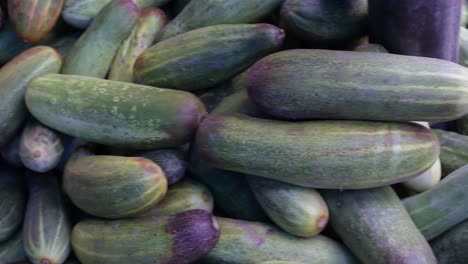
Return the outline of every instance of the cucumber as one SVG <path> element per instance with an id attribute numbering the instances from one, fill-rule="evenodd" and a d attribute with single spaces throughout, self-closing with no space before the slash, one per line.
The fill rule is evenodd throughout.
<path id="1" fill-rule="evenodd" d="M 460 168 L 468 163 L 468 136 L 457 134 L 459 133 L 452 132 L 436 129 L 433 130 L 437 136 L 440 142 L 440 158 L 442 165 L 443 175 L 445 176 Z"/>
<path id="2" fill-rule="evenodd" d="M 354 51 L 361 52 L 369 52 L 384 53 L 388 53 L 388 51 L 382 46 L 378 44 L 370 43 L 368 44 L 364 44 L 360 45 L 354 49 Z"/>
<path id="3" fill-rule="evenodd" d="M 81 263 L 85 264 L 106 263 L 125 264 L 129 263 L 150 264 L 167 264 L 171 263 L 184 264 L 191 263 L 209 251 L 215 245 L 219 238 L 219 230 L 215 219 L 210 213 L 203 210 L 192 210 L 172 216 L 154 217 L 135 219 L 107 221 L 95 220 L 86 220 L 78 223 L 73 229 L 72 240 L 73 249 Z"/>
<path id="4" fill-rule="evenodd" d="M 105 78 L 114 57 L 121 43 L 127 38 L 141 13 L 133 0 L 115 0 L 106 5 L 98 14 L 92 23 L 74 44 L 65 57 L 62 72 L 63 74 L 88 76 L 101 78 Z"/>
<path id="5" fill-rule="evenodd" d="M 446 231 L 452 227 L 468 218 L 468 210 L 465 209 L 468 202 L 468 194 L 465 189 L 468 188 L 468 164 L 453 172 L 445 178 L 436 186 L 429 190 L 402 200 L 413 221 L 427 240 L 431 240 Z"/>
<path id="6" fill-rule="evenodd" d="M 331 225 L 354 255 L 358 257 L 363 263 L 392 263 L 399 264 L 406 263 L 410 264 L 419 263 L 438 263 L 428 243 L 412 221 L 398 197 L 390 186 L 363 190 L 324 190 L 322 194 L 329 208 Z"/>
<path id="7" fill-rule="evenodd" d="M 108 79 L 112 80 L 128 82 L 132 82 L 133 78 L 133 70 L 135 62 L 139 55 L 146 49 L 152 45 L 156 37 L 167 22 L 167 19 L 164 13 L 161 9 L 151 7 L 142 11 L 141 15 L 136 23 L 127 39 L 124 40 L 116 54 L 111 65 Z"/>
<path id="8" fill-rule="evenodd" d="M 196 181 L 189 179 L 185 179 L 170 187 L 165 197 L 150 209 L 138 215 L 138 217 L 151 216 L 156 216 L 173 215 L 187 211 L 197 209 L 206 210 L 204 211 L 213 212 L 213 198 L 211 193 L 207 187 Z"/>
<path id="9" fill-rule="evenodd" d="M 275 53 L 260 60 L 250 69 L 246 85 L 251 99 L 262 110 L 271 115 L 287 119 L 340 119 L 396 121 L 446 121 L 456 119 L 468 113 L 468 90 L 465 85 L 468 80 L 468 69 L 454 63 L 437 59 L 380 53 L 322 50 L 304 50 L 299 49 Z"/>
<path id="10" fill-rule="evenodd" d="M 212 87 L 221 83 L 235 76 L 245 70 L 262 57 L 276 51 L 281 47 L 284 37 L 284 32 L 275 26 L 267 24 L 238 24 L 234 25 L 218 25 L 197 29 L 163 41 L 145 50 L 136 61 L 134 71 L 135 82 L 154 86 L 191 91 Z"/>
<path id="11" fill-rule="evenodd" d="M 55 49 L 62 57 L 66 57 L 66 56 L 71 48 L 74 44 L 79 38 L 80 34 L 80 32 L 75 32 L 77 33 L 68 34 L 55 40 L 51 41 L 49 45 Z"/>
<path id="12" fill-rule="evenodd" d="M 54 49 L 43 46 L 39 46 L 27 50 L 16 57 L 11 61 L 0 69 L 0 113 L 3 113 L 0 116 L 0 148 L 9 142 L 18 131 L 27 115 L 27 110 L 24 101 L 24 94 L 29 83 L 34 79 L 42 75 L 49 73 L 55 73 L 59 71 L 62 63 L 60 55 Z"/>
<path id="13" fill-rule="evenodd" d="M 252 190 L 257 200 L 273 222 L 287 232 L 300 237 L 311 237 L 316 235 L 322 231 L 326 226 L 329 218 L 329 214 L 327 206 L 319 193 L 314 189 L 297 186 L 282 182 L 260 177 L 249 175 L 247 179 Z"/>
<path id="14" fill-rule="evenodd" d="M 15 234 L 6 241 L 0 243 L 0 263 L 14 263 L 22 261 L 26 261 L 27 257 L 23 246 L 23 233 L 20 228 Z"/>
<path id="15" fill-rule="evenodd" d="M 159 149 L 159 150 L 139 152 L 133 154 L 133 156 L 138 156 L 146 158 L 152 161 L 161 167 L 167 179 L 169 185 L 173 184 L 177 182 L 184 177 L 188 165 L 185 157 L 185 153 L 179 149 Z"/>
<path id="16" fill-rule="evenodd" d="M 439 264 L 468 263 L 468 251 L 466 250 L 468 247 L 468 220 L 465 221 L 455 226 L 448 231 L 439 236 L 431 242 L 432 248 L 437 258 Z"/>
<path id="17" fill-rule="evenodd" d="M 16 31 L 21 38 L 27 42 L 33 43 L 40 40 L 53 28 L 59 17 L 65 0 L 13 0 L 8 2 L 8 11 L 10 19 Z"/>
<path id="18" fill-rule="evenodd" d="M 23 164 L 19 155 L 20 144 L 21 138 L 21 134 L 17 134 L 11 141 L 2 148 L 1 149 L 1 156 L 6 162 L 8 164 L 14 167 L 18 168 L 23 167 Z"/>
<path id="19" fill-rule="evenodd" d="M 201 259 L 204 264 L 255 264 L 264 261 L 274 260 L 297 261 L 309 263 L 327 263 L 331 264 L 336 263 L 342 264 L 349 263 L 355 263 L 354 258 L 345 247 L 331 239 L 321 235 L 310 238 L 299 238 L 288 234 L 271 225 L 263 223 L 246 221 L 217 217 L 217 221 L 220 227 L 221 233 L 219 241 L 213 249 Z"/>
<path id="20" fill-rule="evenodd" d="M 249 98 L 246 90 L 244 89 L 236 92 L 224 98 L 213 110 L 210 114 L 242 114 L 253 117 L 264 118 L 270 118 L 271 116 L 266 114 L 259 109 Z"/>
<path id="21" fill-rule="evenodd" d="M 29 195 L 23 227 L 23 235 L 25 251 L 30 261 L 35 264 L 52 263 L 63 263 L 68 256 L 71 249 L 70 245 L 71 223 L 66 209 L 58 180 L 53 174 L 41 174 L 29 172 L 27 176 Z"/>
<path id="22" fill-rule="evenodd" d="M 150 160 L 139 157 L 122 157 L 114 156 L 96 155 L 94 156 L 87 156 L 70 160 L 65 168 L 63 182 L 64 190 L 76 206 L 88 213 L 99 217 L 108 218 L 122 218 L 137 215 L 149 209 L 162 199 L 165 195 L 167 190 L 167 181 L 161 168 L 156 164 Z"/>
<path id="23" fill-rule="evenodd" d="M 233 115 L 211 115 L 202 122 L 197 132 L 196 141 L 201 156 L 217 168 L 224 169 L 266 177 L 306 187 L 341 189 L 359 189 L 383 186 L 407 180 L 429 168 L 438 159 L 439 147 L 436 136 L 428 129 L 418 124 L 404 123 L 352 121 L 327 121 L 289 122 L 261 119 L 235 114 Z"/>
<path id="24" fill-rule="evenodd" d="M 202 103 L 192 94 L 185 92 L 139 85 L 128 83 L 104 80 L 90 77 L 63 75 L 48 75 L 34 80 L 27 91 L 25 100 L 29 110 L 41 123 L 69 135 L 100 144 L 137 149 L 151 149 L 171 147 L 176 147 L 190 141 L 200 120 L 206 113 Z"/>
<path id="25" fill-rule="evenodd" d="M 26 196 L 20 171 L 13 169 L 2 164 L 0 164 L 0 238 L 0 243 L 7 241 L 21 225 L 24 214 L 25 203 L 26 201 Z"/>
<path id="26" fill-rule="evenodd" d="M 460 28 L 459 43 L 459 58 L 458 63 L 463 66 L 468 67 L 468 29 L 462 27 Z M 466 0 L 462 0 L 464 1 Z"/>

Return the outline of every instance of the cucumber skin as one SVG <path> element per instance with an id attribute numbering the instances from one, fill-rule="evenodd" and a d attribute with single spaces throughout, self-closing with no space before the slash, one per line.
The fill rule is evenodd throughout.
<path id="1" fill-rule="evenodd" d="M 439 184 L 429 190 L 402 200 L 403 203 L 414 222 L 426 239 L 430 240 L 436 237 L 452 227 L 468 218 L 468 210 L 465 209 L 468 202 L 468 194 L 465 189 L 468 188 L 468 164 L 461 168 L 453 172 L 442 180 Z"/>
<path id="2" fill-rule="evenodd" d="M 312 119 L 336 119 L 398 121 L 445 121 L 454 120 L 468 113 L 468 90 L 465 85 L 468 80 L 468 69 L 454 63 L 437 59 L 381 53 L 342 51 L 297 49 L 275 53 L 260 60 L 251 67 L 246 84 L 249 96 L 264 112 L 280 118 L 297 120 Z"/>
<path id="3" fill-rule="evenodd" d="M 203 104 L 192 94 L 185 92 L 139 85 L 128 83 L 104 80 L 90 77 L 65 75 L 49 75 L 36 79 L 30 84 L 26 94 L 26 103 L 31 113 L 43 124 L 69 135 L 100 144 L 137 149 L 153 149 L 179 146 L 191 140 L 200 121 L 206 113 Z"/>
<path id="4" fill-rule="evenodd" d="M 468 136 L 463 135 L 453 132 L 446 131 L 437 129 L 433 129 L 434 133 L 437 135 L 440 142 L 441 149 L 440 154 L 441 164 L 442 162 L 443 175 L 446 176 L 467 164 L 468 164 Z"/>
<path id="5" fill-rule="evenodd" d="M 439 264 L 468 263 L 468 251 L 466 250 L 468 246 L 468 220 L 465 221 L 457 225 L 452 228 L 431 241 L 431 245 L 439 263 Z"/>
<path id="6" fill-rule="evenodd" d="M 439 152 L 438 142 L 434 134 L 428 129 L 418 124 L 402 123 L 350 121 L 314 121 L 297 123 L 253 118 L 237 114 L 233 115 L 211 115 L 202 122 L 197 132 L 196 141 L 201 156 L 214 166 L 218 168 L 266 177 L 302 186 L 330 189 L 359 189 L 383 186 L 407 180 L 429 168 L 437 159 Z M 382 171 L 383 166 L 388 169 Z"/>
<path id="7" fill-rule="evenodd" d="M 344 191 L 336 190 L 323 190 L 322 194 L 329 207 L 330 215 L 330 223 L 351 251 L 364 263 L 393 263 L 397 264 L 437 263 L 434 255 L 428 243 L 412 221 L 398 197 L 390 186 L 372 189 Z"/>
<path id="8" fill-rule="evenodd" d="M 9 167 L 2 164 L 0 164 L 0 238 L 0 243 L 7 241 L 18 229 L 21 225 L 24 215 L 24 211 L 26 200 L 26 190 L 25 192 L 21 171 Z"/>
<path id="9" fill-rule="evenodd" d="M 24 250 L 23 243 L 23 233 L 21 227 L 15 234 L 6 241 L 0 243 L 0 263 L 14 263 L 27 260 L 26 254 Z"/>
<path id="10" fill-rule="evenodd" d="M 137 152 L 132 154 L 132 156 L 143 157 L 153 161 L 155 163 L 163 170 L 166 177 L 169 185 L 174 184 L 180 180 L 185 176 L 186 170 L 188 166 L 188 162 L 186 160 L 185 154 L 182 150 L 178 149 L 157 149 L 159 150 Z"/>

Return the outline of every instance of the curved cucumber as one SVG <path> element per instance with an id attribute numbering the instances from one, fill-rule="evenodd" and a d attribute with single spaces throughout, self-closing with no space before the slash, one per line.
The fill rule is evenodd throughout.
<path id="1" fill-rule="evenodd" d="M 15 234 L 6 241 L 0 243 L 0 263 L 14 263 L 22 261 L 26 261 L 27 259 L 23 244 L 23 233 L 20 228 Z"/>
<path id="2" fill-rule="evenodd" d="M 468 263 L 468 220 L 465 221 L 455 226 L 448 231 L 439 236 L 431 242 L 432 249 L 437 258 L 439 264 Z"/>
<path id="3" fill-rule="evenodd" d="M 22 175 L 19 171 L 15 170 L 4 165 L 0 164 L 0 242 L 4 242 L 8 240 L 21 225 L 23 219 L 26 199 L 26 195 L 23 184 Z"/>
<path id="4" fill-rule="evenodd" d="M 443 174 L 444 176 L 449 174 L 467 164 L 468 164 L 468 136 L 462 135 L 452 132 L 436 129 L 433 130 L 436 135 L 437 135 L 440 142 L 440 159 L 442 164 Z"/>
<path id="5" fill-rule="evenodd" d="M 241 115 L 212 115 L 205 119 L 199 127 L 196 139 L 200 154 L 215 167 L 266 177 L 306 187 L 356 189 L 383 186 L 407 180 L 429 168 L 437 159 L 439 152 L 438 142 L 434 134 L 428 129 L 417 124 L 403 123 L 351 121 L 328 121 L 288 122 L 253 118 Z"/>
<path id="6" fill-rule="evenodd" d="M 193 95 L 187 92 L 152 87 L 81 76 L 61 75 L 48 75 L 37 79 L 32 82 L 26 94 L 26 103 L 31 113 L 43 124 L 67 134 L 92 142 L 108 145 L 137 149 L 151 149 L 169 147 L 176 147 L 190 141 L 201 118 L 206 114 L 203 104 Z"/>

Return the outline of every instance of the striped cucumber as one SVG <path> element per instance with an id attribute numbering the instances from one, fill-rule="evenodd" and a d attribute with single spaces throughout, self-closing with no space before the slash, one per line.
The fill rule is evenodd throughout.
<path id="1" fill-rule="evenodd" d="M 317 191 L 313 189 L 294 185 L 257 176 L 249 175 L 247 179 L 252 190 L 257 200 L 273 222 L 287 232 L 293 235 L 304 237 L 311 237 L 316 235 L 322 231 L 326 226 L 329 218 L 329 214 L 327 206 L 325 202 Z"/>
<path id="2" fill-rule="evenodd" d="M 11 61 L 0 69 L 0 147 L 9 142 L 18 131 L 20 127 L 27 115 L 27 110 L 24 101 L 24 94 L 29 83 L 34 79 L 42 75 L 50 73 L 57 73 L 60 69 L 62 61 L 60 56 L 54 49 L 43 46 L 39 46 L 27 50 L 16 57 Z"/>
<path id="3" fill-rule="evenodd" d="M 322 194 L 329 207 L 330 213 L 330 224 L 348 247 L 362 262 L 371 264 L 378 263 L 398 264 L 437 263 L 434 255 L 428 243 L 412 221 L 398 197 L 390 186 L 363 190 L 324 190 Z"/>
<path id="4" fill-rule="evenodd" d="M 218 217 L 217 221 L 220 227 L 221 233 L 219 241 L 213 249 L 201 259 L 204 264 L 255 264 L 264 261 L 274 260 L 297 261 L 309 263 L 321 263 L 338 264 L 355 263 L 354 257 L 349 253 L 347 249 L 340 244 L 327 237 L 320 235 L 310 238 L 301 238 L 290 235 L 277 228 L 272 225 L 256 222 L 251 222 Z"/>
<path id="5" fill-rule="evenodd" d="M 220 0 L 199 0 L 195 1 L 190 1 L 183 9 L 166 27 L 158 40 L 164 40 L 198 28 L 222 24 L 233 24 L 254 23 L 259 21 L 274 11 L 281 4 L 282 0 L 251 0 L 247 1 L 243 0 L 232 0 L 228 1 Z"/>
<path id="6" fill-rule="evenodd" d="M 445 176 L 460 168 L 468 163 L 468 136 L 457 134 L 459 133 L 452 132 L 436 129 L 433 130 L 437 136 L 440 142 L 440 158 L 442 166 L 443 174 Z"/>
<path id="7" fill-rule="evenodd" d="M 96 155 L 94 156 L 87 156 L 70 160 L 65 168 L 63 182 L 64 190 L 76 206 L 88 213 L 99 217 L 108 218 L 122 218 L 136 215 L 149 209 L 162 199 L 165 195 L 167 190 L 167 181 L 161 168 L 156 164 L 150 160 L 139 157 L 122 157 L 114 156 Z"/>
<path id="8" fill-rule="evenodd" d="M 53 27 L 59 18 L 65 0 L 8 0 L 8 11 L 10 18 L 10 20 L 19 36 L 27 42 L 33 43 L 42 39 Z"/>
<path id="9" fill-rule="evenodd" d="M 468 113 L 468 89 L 465 85 L 468 81 L 468 69 L 452 62 L 430 58 L 379 53 L 321 50 L 306 50 L 298 49 L 276 53 L 259 60 L 249 71 L 249 76 L 246 84 L 250 98 L 266 113 L 285 119 L 341 119 L 397 121 L 446 121 L 456 119 Z"/>
<path id="10" fill-rule="evenodd" d="M 196 139 L 200 154 L 215 167 L 266 177 L 306 187 L 327 188 L 359 189 L 383 186 L 407 180 L 426 170 L 437 160 L 439 149 L 437 138 L 430 130 L 418 124 L 404 123 L 352 121 L 325 121 L 289 122 L 261 119 L 236 114 L 232 115 L 212 115 L 205 119 L 199 127 Z"/>
<path id="11" fill-rule="evenodd" d="M 26 261 L 27 257 L 23 245 L 23 233 L 20 228 L 15 234 L 6 241 L 0 243 L 0 263 L 4 264 L 20 262 L 21 261 Z"/>
<path id="12" fill-rule="evenodd" d="M 468 210 L 465 209 L 468 202 L 468 194 L 466 190 L 468 187 L 468 165 L 465 166 L 453 172 L 445 178 L 437 185 L 433 188 L 424 192 L 410 197 L 403 200 L 405 206 L 411 217 L 416 225 L 427 240 L 431 240 L 446 231 L 452 227 L 468 218 Z"/>
<path id="13" fill-rule="evenodd" d="M 82 76 L 60 75 L 48 75 L 37 79 L 32 82 L 26 94 L 26 103 L 31 113 L 43 124 L 69 135 L 88 141 L 107 145 L 137 149 L 150 149 L 176 147 L 190 141 L 201 118 L 206 114 L 203 104 L 193 95 L 187 92 L 152 87 Z"/>
<path id="14" fill-rule="evenodd" d="M 192 210 L 172 216 L 168 216 L 109 221 L 87 220 L 80 222 L 73 228 L 72 243 L 73 249 L 81 263 L 86 264 L 106 263 L 123 264 L 133 263 L 144 264 L 186 264 L 191 263 L 209 251 L 215 245 L 219 238 L 219 230 L 215 219 L 210 213 L 203 210 Z"/>
<path id="15" fill-rule="evenodd" d="M 455 226 L 448 231 L 439 236 L 430 243 L 436 256 L 439 264 L 468 263 L 468 220 L 465 221 Z"/>
<path id="16" fill-rule="evenodd" d="M 142 11 L 140 18 L 139 18 L 127 39 L 123 41 L 114 58 L 110 70 L 108 79 L 112 80 L 129 82 L 133 82 L 133 70 L 135 62 L 139 55 L 146 49 L 152 45 L 156 37 L 167 22 L 167 19 L 164 13 L 161 9 L 151 7 Z"/>
<path id="17" fill-rule="evenodd" d="M 58 179 L 52 174 L 40 174 L 29 171 L 27 178 L 29 193 L 29 199 L 27 205 L 23 228 L 24 247 L 29 260 L 34 264 L 59 264 L 63 263 L 68 256 L 70 252 L 71 223 L 65 207 L 64 200 Z"/>
<path id="18" fill-rule="evenodd" d="M 21 225 L 23 218 L 26 199 L 26 195 L 23 184 L 22 176 L 21 172 L 1 164 L 0 165 L 0 236 L 0 243 L 8 240 Z"/>
<path id="19" fill-rule="evenodd" d="M 98 14 L 91 24 L 75 43 L 68 53 L 64 60 L 62 71 L 63 74 L 90 76 L 92 77 L 105 78 L 114 57 L 121 43 L 127 38 L 141 13 L 133 0 L 115 0 L 106 5 Z"/>
<path id="20" fill-rule="evenodd" d="M 158 149 L 158 150 L 138 152 L 133 154 L 133 156 L 138 156 L 146 158 L 152 161 L 161 167 L 167 179 L 169 185 L 174 184 L 185 176 L 186 169 L 188 166 L 185 156 L 185 154 L 182 150 L 178 149 Z"/>
<path id="21" fill-rule="evenodd" d="M 139 83 L 160 87 L 191 91 L 212 87 L 235 76 L 248 68 L 259 59 L 277 50 L 281 47 L 284 37 L 284 32 L 275 26 L 267 24 L 238 24 L 234 25 L 218 25 L 197 29 L 163 41 L 145 50 L 137 60 L 135 64 L 134 79 Z"/>

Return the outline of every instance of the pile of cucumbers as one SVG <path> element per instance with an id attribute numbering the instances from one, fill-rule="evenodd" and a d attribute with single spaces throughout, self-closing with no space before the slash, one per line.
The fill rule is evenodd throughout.
<path id="1" fill-rule="evenodd" d="M 391 1 L 374 0 L 0 0 L 0 258 L 0 263 L 66 264 L 314 264 L 319 263 L 468 264 L 468 65 L 468 11 L 465 0 Z M 383 12 L 384 1 L 389 11 Z"/>

